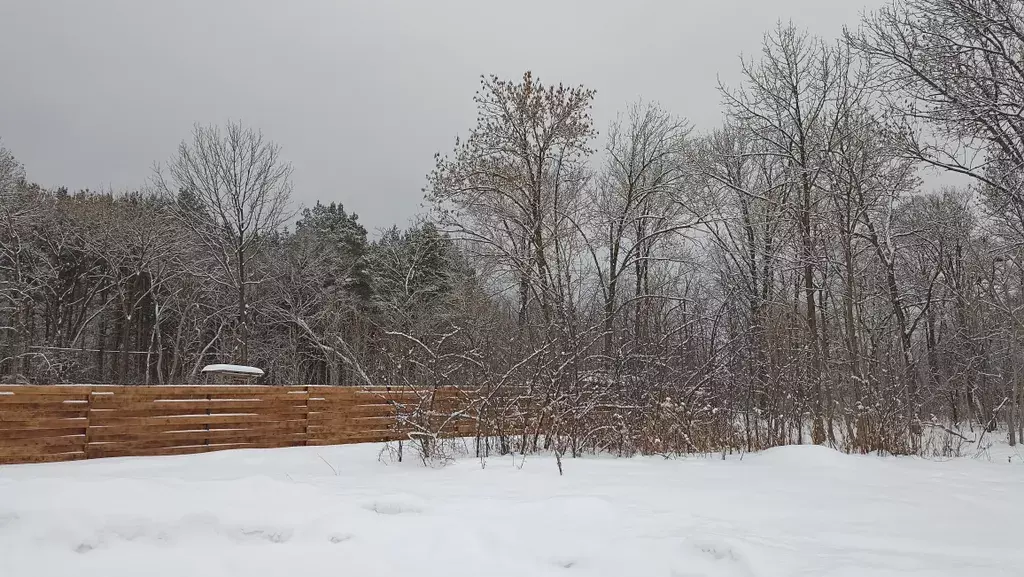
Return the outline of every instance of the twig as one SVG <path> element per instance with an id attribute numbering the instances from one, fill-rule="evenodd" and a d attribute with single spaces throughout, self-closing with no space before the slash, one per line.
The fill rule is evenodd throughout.
<path id="1" fill-rule="evenodd" d="M 340 474 L 338 470 L 325 459 L 322 455 L 318 454 L 316 455 L 329 467 L 330 467 L 333 472 L 334 472 L 335 476 L 340 476 Z"/>

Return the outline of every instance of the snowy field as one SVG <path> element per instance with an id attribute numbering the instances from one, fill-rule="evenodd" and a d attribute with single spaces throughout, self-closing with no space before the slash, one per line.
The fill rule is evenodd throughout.
<path id="1" fill-rule="evenodd" d="M 0 577 L 237 576 L 355 576 L 484 577 L 523 576 L 851 576 L 1024 576 L 1024 465 L 1018 456 L 945 461 L 848 456 L 820 447 L 790 447 L 728 459 L 592 458 L 566 461 L 565 476 L 559 477 L 553 459 L 540 457 L 488 459 L 485 469 L 471 457 L 441 468 L 378 461 L 378 445 L 222 452 L 195 456 L 115 459 L 57 464 L 0 467 Z"/>

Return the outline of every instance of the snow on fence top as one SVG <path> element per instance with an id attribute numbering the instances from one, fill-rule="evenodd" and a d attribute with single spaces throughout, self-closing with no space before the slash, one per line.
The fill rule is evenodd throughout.
<path id="1" fill-rule="evenodd" d="M 249 366 L 226 364 L 212 364 L 202 368 L 202 373 L 224 373 L 237 375 L 256 376 L 264 376 L 264 371 L 258 368 Z"/>

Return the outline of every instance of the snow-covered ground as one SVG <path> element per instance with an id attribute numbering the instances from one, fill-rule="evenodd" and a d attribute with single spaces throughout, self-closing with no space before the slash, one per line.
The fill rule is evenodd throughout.
<path id="1" fill-rule="evenodd" d="M 1024 576 L 1024 465 L 1018 456 L 938 462 L 919 459 L 846 456 L 821 447 L 788 447 L 730 459 L 590 458 L 567 461 L 562 478 L 549 457 L 490 458 L 484 467 L 470 457 L 441 468 L 378 461 L 379 445 L 220 452 L 196 456 L 114 459 L 57 464 L 0 467 L 0 577 L 234 576 L 417 576 L 422 577 L 581 576 L 923 576 Z"/>

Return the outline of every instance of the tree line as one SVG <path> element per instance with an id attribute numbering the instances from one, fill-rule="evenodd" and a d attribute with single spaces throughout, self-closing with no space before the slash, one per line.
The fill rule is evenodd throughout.
<path id="1" fill-rule="evenodd" d="M 1020 327 L 1024 317 L 1024 3 L 1019 0 L 896 0 L 831 42 L 784 23 L 766 34 L 760 55 L 742 59 L 742 81 L 720 87 L 726 119 L 716 130 L 701 132 L 657 103 L 630 104 L 600 136 L 589 111 L 596 93 L 584 86 L 546 85 L 528 71 L 520 80 L 485 76 L 475 97 L 478 121 L 426 178 L 430 212 L 405 230 L 395 227 L 371 241 L 357 217 L 332 202 L 292 213 L 291 168 L 277 145 L 245 126 L 198 127 L 143 191 L 117 195 L 34 186 L 10 152 L 0 149 L 0 371 L 8 380 L 44 382 L 188 383 L 207 362 L 261 365 L 276 383 L 416 387 L 458 386 L 473 392 L 473 417 L 487 424 L 486 450 L 671 454 L 811 442 L 862 452 L 950 453 L 969 430 L 1003 435 L 1014 445 L 1023 433 Z M 964 187 L 928 188 L 921 183 L 922 168 L 967 176 Z"/>

